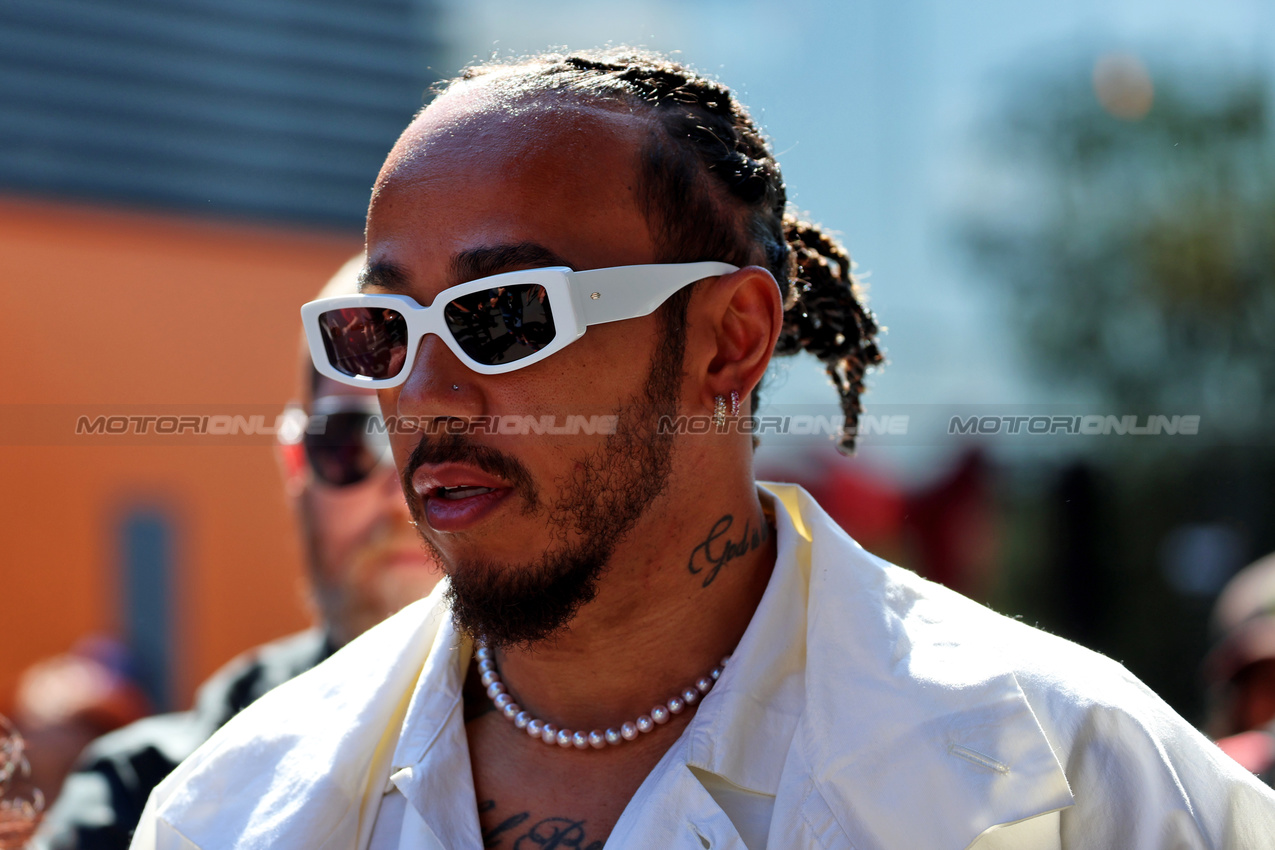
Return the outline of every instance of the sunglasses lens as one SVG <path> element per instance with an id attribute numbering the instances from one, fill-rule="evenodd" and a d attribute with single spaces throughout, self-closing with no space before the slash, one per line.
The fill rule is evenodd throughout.
<path id="1" fill-rule="evenodd" d="M 514 362 L 535 354 L 553 341 L 556 332 L 547 292 L 542 285 L 523 284 L 496 288 L 469 293 L 448 303 L 443 311 L 446 324 L 462 350 L 477 362 L 487 365 L 496 365 Z"/>
<path id="2" fill-rule="evenodd" d="M 322 433 L 305 433 L 304 446 L 311 468 L 318 479 L 331 486 L 344 487 L 363 481 L 383 462 L 387 461 L 390 456 L 387 436 L 382 428 L 369 427 L 380 419 L 367 412 L 340 412 L 325 415 Z"/>
<path id="3" fill-rule="evenodd" d="M 403 368 L 408 345 L 406 319 L 393 309 L 353 307 L 328 311 L 319 315 L 318 322 L 329 362 L 336 369 L 346 375 L 381 380 L 395 377 Z"/>

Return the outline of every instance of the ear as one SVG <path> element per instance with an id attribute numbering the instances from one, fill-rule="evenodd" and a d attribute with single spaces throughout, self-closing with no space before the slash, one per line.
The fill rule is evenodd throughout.
<path id="1" fill-rule="evenodd" d="M 300 442 L 292 443 L 275 442 L 275 454 L 283 480 L 284 488 L 289 497 L 293 499 L 299 498 L 308 483 L 308 472 L 304 446 Z"/>
<path id="2" fill-rule="evenodd" d="M 771 358 L 782 325 L 783 315 L 782 297 L 778 285 L 769 271 L 759 266 L 749 266 L 730 274 L 721 276 L 703 289 L 690 319 L 698 332 L 694 335 L 697 359 L 687 364 L 701 371 L 701 403 L 711 411 L 716 396 L 728 396 L 736 391 L 745 406 L 753 388 L 759 383 Z"/>

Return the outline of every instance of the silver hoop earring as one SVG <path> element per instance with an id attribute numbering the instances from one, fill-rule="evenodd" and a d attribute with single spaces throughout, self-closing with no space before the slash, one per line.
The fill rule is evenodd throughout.
<path id="1" fill-rule="evenodd" d="M 715 396 L 714 401 L 713 423 L 719 428 L 724 427 L 726 423 L 727 407 L 727 400 L 725 396 L 720 394 Z"/>

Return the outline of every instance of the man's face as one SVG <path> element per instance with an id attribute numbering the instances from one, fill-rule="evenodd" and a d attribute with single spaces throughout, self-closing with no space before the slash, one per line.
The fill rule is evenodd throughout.
<path id="1" fill-rule="evenodd" d="M 385 416 L 438 423 L 482 417 L 516 417 L 619 415 L 615 435 L 469 434 L 459 437 L 394 429 L 393 450 L 421 535 L 437 550 L 452 581 L 453 612 L 460 626 L 498 643 L 524 643 L 544 638 L 567 623 L 578 606 L 588 601 L 616 546 L 654 521 L 653 505 L 664 490 L 673 466 L 671 437 L 656 435 L 658 416 L 676 411 L 681 376 L 680 333 L 666 339 L 657 316 L 592 327 L 581 339 L 552 357 L 515 372 L 488 377 L 469 371 L 436 336 L 423 339 L 406 383 L 380 393 Z M 569 103 L 490 104 L 481 89 L 446 95 L 418 119 L 395 147 L 378 180 L 369 214 L 367 292 L 395 291 L 428 306 L 449 286 L 500 272 L 554 265 L 583 269 L 656 262 L 655 251 L 637 200 L 637 149 L 649 125 L 633 116 Z"/>
<path id="2" fill-rule="evenodd" d="M 322 481 L 310 464 L 325 461 L 322 456 L 299 467 L 298 507 L 304 531 L 316 601 L 337 645 L 342 645 L 411 602 L 428 594 L 442 575 L 436 563 L 416 536 L 392 462 L 375 466 L 364 480 L 339 486 Z M 347 410 L 352 412 L 375 398 L 371 391 L 348 387 L 321 377 L 310 410 L 319 413 Z M 332 431 L 336 426 L 336 416 L 331 417 Z"/>

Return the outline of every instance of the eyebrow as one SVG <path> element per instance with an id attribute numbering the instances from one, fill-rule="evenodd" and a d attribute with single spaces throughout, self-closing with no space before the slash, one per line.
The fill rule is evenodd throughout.
<path id="1" fill-rule="evenodd" d="M 567 261 L 544 246 L 529 241 L 515 244 L 475 248 L 460 252 L 451 259 L 450 268 L 452 285 L 474 280 L 507 271 L 552 266 L 572 266 Z"/>
<path id="2" fill-rule="evenodd" d="M 448 266 L 448 287 L 508 271 L 555 266 L 573 267 L 571 263 L 546 247 L 532 241 L 512 244 L 480 247 L 461 251 L 452 257 Z M 411 285 L 410 277 L 402 266 L 386 261 L 369 264 L 360 274 L 358 288 L 361 293 L 371 287 L 406 295 Z"/>
<path id="3" fill-rule="evenodd" d="M 358 291 L 363 294 L 370 286 L 398 293 L 406 292 L 408 288 L 408 277 L 404 270 L 395 264 L 387 262 L 377 262 L 369 265 L 361 271 L 358 281 Z"/>

